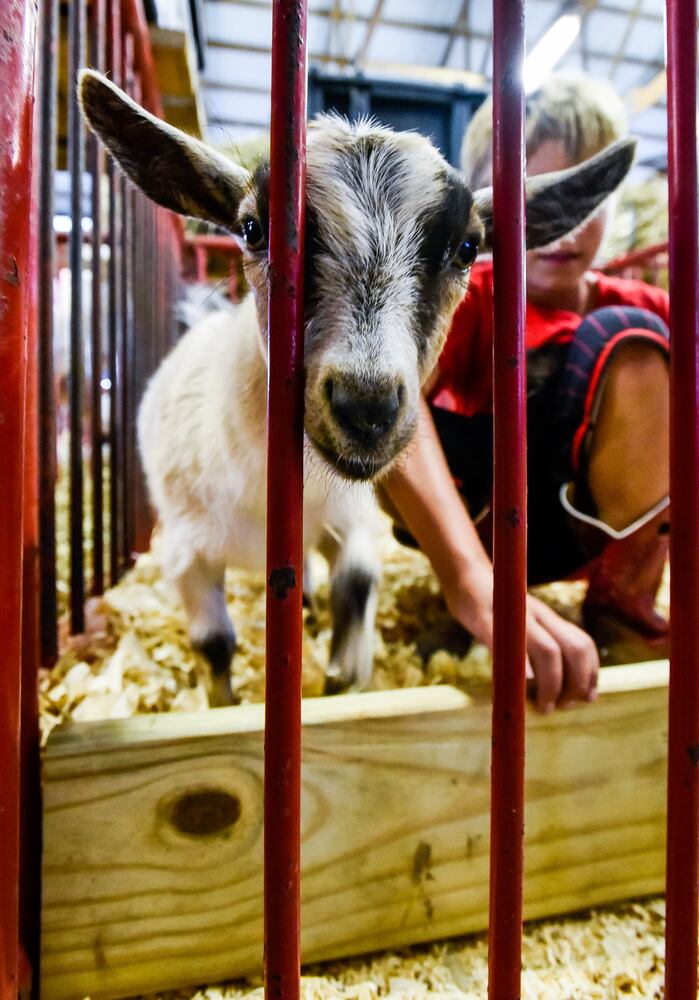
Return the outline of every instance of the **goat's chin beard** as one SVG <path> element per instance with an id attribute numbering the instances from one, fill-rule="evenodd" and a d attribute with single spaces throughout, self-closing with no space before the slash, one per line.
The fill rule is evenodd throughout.
<path id="1" fill-rule="evenodd" d="M 341 454 L 331 447 L 321 443 L 311 437 L 310 439 L 315 449 L 325 462 L 339 476 L 350 481 L 372 481 L 383 473 L 392 460 L 382 461 L 368 457 L 361 457 L 349 454 Z"/>
<path id="2" fill-rule="evenodd" d="M 386 475 L 403 453 L 413 434 L 412 429 L 399 435 L 391 448 L 376 456 L 356 454 L 349 446 L 338 447 L 329 441 L 323 440 L 307 432 L 307 437 L 317 452 L 336 474 L 347 480 L 357 482 L 368 482 L 377 480 Z"/>

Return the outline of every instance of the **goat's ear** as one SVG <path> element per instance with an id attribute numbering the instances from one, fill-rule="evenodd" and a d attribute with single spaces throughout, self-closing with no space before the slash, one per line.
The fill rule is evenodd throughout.
<path id="1" fill-rule="evenodd" d="M 526 217 L 525 234 L 527 250 L 553 243 L 583 224 L 619 185 L 627 174 L 632 164 L 636 145 L 635 140 L 626 138 L 615 142 L 588 160 L 568 169 L 534 176 L 526 180 Z M 492 249 L 492 188 L 485 188 L 474 193 L 474 202 L 485 228 L 484 249 Z"/>
<path id="2" fill-rule="evenodd" d="M 112 154 L 132 181 L 153 201 L 178 213 L 205 219 L 225 228 L 233 227 L 239 204 L 246 190 L 247 172 L 207 145 L 158 119 L 142 108 L 102 75 L 90 70 L 83 70 L 79 76 L 79 96 L 82 112 L 88 124 Z"/>

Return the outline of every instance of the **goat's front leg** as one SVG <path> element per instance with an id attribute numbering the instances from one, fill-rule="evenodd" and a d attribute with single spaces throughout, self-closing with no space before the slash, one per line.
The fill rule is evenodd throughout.
<path id="1" fill-rule="evenodd" d="M 324 535 L 320 548 L 330 563 L 330 599 L 333 627 L 326 685 L 329 691 L 350 687 L 356 690 L 364 690 L 370 685 L 373 669 L 374 636 L 380 568 L 372 525 L 352 525 L 345 538 L 331 530 Z"/>
<path id="2" fill-rule="evenodd" d="M 231 685 L 231 665 L 236 646 L 236 636 L 226 608 L 224 585 L 224 566 L 209 563 L 199 555 L 195 555 L 189 563 L 174 576 L 174 582 L 184 603 L 189 621 L 189 631 L 193 647 L 202 654 L 207 664 L 205 679 L 210 707 L 230 706 L 236 702 Z"/>

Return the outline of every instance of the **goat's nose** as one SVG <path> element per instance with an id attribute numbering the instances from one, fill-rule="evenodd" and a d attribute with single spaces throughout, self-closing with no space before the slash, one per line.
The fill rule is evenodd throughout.
<path id="1" fill-rule="evenodd" d="M 377 392 L 363 387 L 359 390 L 334 379 L 327 379 L 326 389 L 332 413 L 338 424 L 348 436 L 366 445 L 376 444 L 395 424 L 401 405 L 404 392 L 403 385 L 383 386 Z"/>

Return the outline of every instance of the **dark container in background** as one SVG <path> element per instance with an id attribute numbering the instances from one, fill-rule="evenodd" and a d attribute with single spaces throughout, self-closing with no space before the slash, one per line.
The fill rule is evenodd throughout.
<path id="1" fill-rule="evenodd" d="M 464 132 L 472 116 L 486 96 L 485 91 L 472 90 L 460 85 L 444 86 L 406 81 L 372 78 L 359 74 L 355 75 L 329 74 L 316 66 L 309 70 L 308 118 L 325 111 L 335 111 L 353 120 L 363 116 L 371 116 L 383 124 L 399 130 L 415 130 L 429 137 L 453 166 L 459 168 L 460 148 Z"/>

